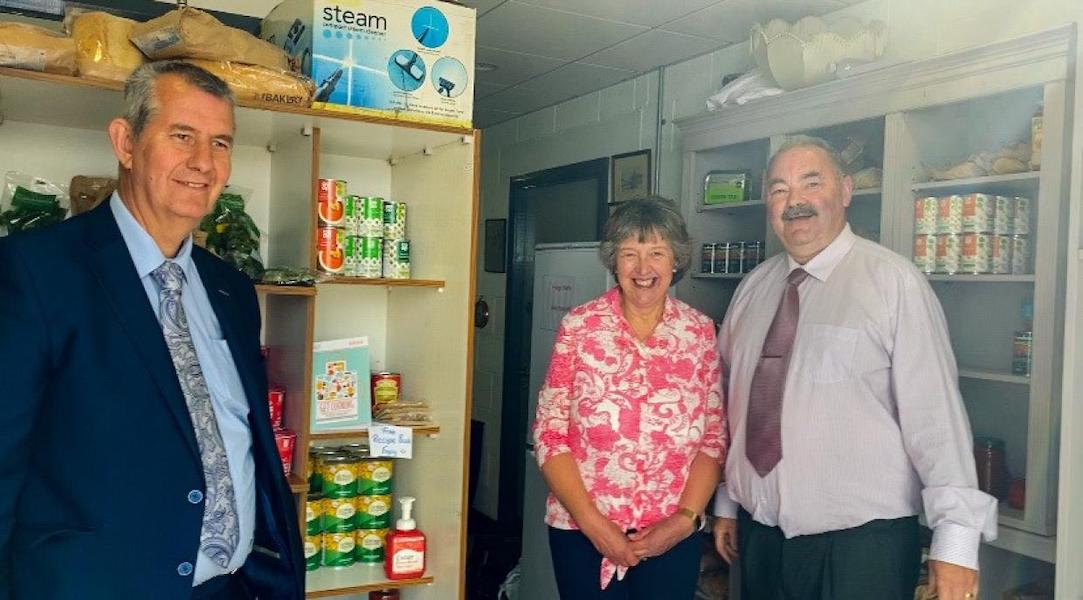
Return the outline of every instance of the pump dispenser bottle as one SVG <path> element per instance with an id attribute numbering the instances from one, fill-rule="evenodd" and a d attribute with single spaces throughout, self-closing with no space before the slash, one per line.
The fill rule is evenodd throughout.
<path id="1" fill-rule="evenodd" d="M 412 517 L 412 510 L 415 497 L 406 496 L 399 499 L 401 506 L 401 517 L 396 523 L 395 529 L 387 535 L 386 544 L 385 575 L 390 579 L 395 580 L 419 578 L 425 574 L 426 536 L 417 527 L 416 522 Z"/>

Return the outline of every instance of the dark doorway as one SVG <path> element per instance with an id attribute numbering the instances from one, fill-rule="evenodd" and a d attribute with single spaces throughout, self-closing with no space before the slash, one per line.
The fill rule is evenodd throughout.
<path id="1" fill-rule="evenodd" d="M 534 250 L 535 244 L 598 241 L 607 216 L 609 158 L 602 158 L 549 169 L 512 178 L 509 197 L 508 272 L 506 294 L 506 320 L 503 376 L 498 517 L 502 528 L 519 532 L 522 526 L 524 467 L 524 452 L 528 446 L 527 426 L 533 417 L 527 414 L 530 375 Z"/>

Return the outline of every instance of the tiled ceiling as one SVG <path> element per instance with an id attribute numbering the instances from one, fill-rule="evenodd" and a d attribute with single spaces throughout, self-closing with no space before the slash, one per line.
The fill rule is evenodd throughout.
<path id="1" fill-rule="evenodd" d="M 737 43 L 747 42 L 750 25 L 777 17 L 793 21 L 803 16 L 824 14 L 854 4 L 855 0 L 461 0 L 478 11 L 476 62 L 496 66 L 494 70 L 476 72 L 474 126 L 482 128 L 603 88 L 651 70 Z"/>

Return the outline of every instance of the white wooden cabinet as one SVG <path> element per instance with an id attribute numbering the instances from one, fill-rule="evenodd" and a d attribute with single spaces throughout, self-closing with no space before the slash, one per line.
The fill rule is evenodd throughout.
<path id="1" fill-rule="evenodd" d="M 421 125 L 321 111 L 241 105 L 237 110 L 237 139 L 231 183 L 254 190 L 247 208 L 264 233 L 263 255 L 268 266 L 314 267 L 316 184 L 320 177 L 346 179 L 351 193 L 382 196 L 407 203 L 414 279 L 401 281 L 333 279 L 314 288 L 258 287 L 264 311 L 264 343 L 274 348 L 273 377 L 287 389 L 285 425 L 299 434 L 290 483 L 298 499 L 298 515 L 304 532 L 305 472 L 309 442 L 332 438 L 353 441 L 366 435 L 364 431 L 332 435 L 308 433 L 313 341 L 368 335 L 373 369 L 402 372 L 404 397 L 429 402 L 436 425 L 416 431 L 413 459 L 395 462 L 395 495 L 417 496 L 414 515 L 428 539 L 427 574 L 419 580 L 387 582 L 381 565 L 360 565 L 345 569 L 322 568 L 308 574 L 307 589 L 310 597 L 365 594 L 368 590 L 399 587 L 403 598 L 439 600 L 463 597 L 466 524 L 467 433 L 472 343 L 479 133 L 469 129 Z M 107 122 L 122 111 L 121 84 L 95 83 L 73 78 L 0 68 L 0 171 L 21 170 L 66 184 L 76 174 L 116 176 L 116 165 L 105 132 Z"/>
<path id="2" fill-rule="evenodd" d="M 885 69 L 677 121 L 684 148 L 683 208 L 695 243 L 694 271 L 700 271 L 699 243 L 764 240 L 768 256 L 782 250 L 766 220 L 759 188 L 768 157 L 790 135 L 802 133 L 824 137 L 838 147 L 855 134 L 867 140 L 867 163 L 884 169 L 880 186 L 855 192 L 848 216 L 855 231 L 910 258 L 913 249 L 915 197 L 979 193 L 1030 197 L 1032 269 L 1023 275 L 929 275 L 930 282 L 944 307 L 960 372 L 960 386 L 975 435 L 1004 439 L 1010 475 L 1026 479 L 1025 507 L 1017 511 L 1001 500 L 999 539 L 983 550 L 983 595 L 993 596 L 1031 579 L 1051 577 L 1056 556 L 1058 443 L 1063 374 L 1073 369 L 1063 363 L 1067 263 L 1077 263 L 1078 234 L 1070 258 L 1067 243 L 1070 122 L 1074 28 L 1062 28 L 1011 41 Z M 924 167 L 954 164 L 979 151 L 994 151 L 1008 143 L 1030 140 L 1031 118 L 1041 106 L 1045 112 L 1040 171 L 930 183 Z M 678 289 L 679 296 L 719 320 L 742 276 L 693 273 Z M 751 203 L 704 208 L 702 204 L 704 175 L 710 170 L 749 170 Z M 1022 329 L 1021 305 L 1033 302 L 1033 367 L 1029 377 L 1011 373 L 1013 332 Z"/>

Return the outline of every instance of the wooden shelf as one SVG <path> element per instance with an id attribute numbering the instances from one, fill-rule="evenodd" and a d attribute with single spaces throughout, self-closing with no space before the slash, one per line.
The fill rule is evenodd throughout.
<path id="1" fill-rule="evenodd" d="M 998 175 L 942 181 L 934 181 L 912 184 L 912 190 L 916 193 L 961 192 L 996 192 L 1006 194 L 1015 194 L 1036 193 L 1040 174 L 1039 170 L 1006 175 Z"/>
<path id="2" fill-rule="evenodd" d="M 928 274 L 928 281 L 935 282 L 962 283 L 1032 283 L 1036 280 L 1034 274 L 1022 275 L 1006 275 L 984 274 L 965 275 L 965 274 L 948 275 L 942 274 Z"/>
<path id="3" fill-rule="evenodd" d="M 309 483 L 299 474 L 295 472 L 291 472 L 286 478 L 293 493 L 306 493 L 309 489 Z"/>
<path id="4" fill-rule="evenodd" d="M 1009 372 L 975 369 L 959 368 L 958 373 L 960 378 L 993 381 L 1015 384 L 1025 385 L 1029 385 L 1031 381 L 1029 376 L 1014 375 Z"/>
<path id="5" fill-rule="evenodd" d="M 317 290 L 315 286 L 295 286 L 264 284 L 256 284 L 255 287 L 257 292 L 261 294 L 285 296 L 317 296 Z"/>
<path id="6" fill-rule="evenodd" d="M 309 435 L 309 440 L 319 440 L 340 439 L 362 437 L 367 437 L 368 433 L 368 428 L 363 428 L 359 429 L 355 429 L 336 431 L 312 432 Z M 415 436 L 420 435 L 438 435 L 440 432 L 440 428 L 437 424 L 430 426 L 419 426 L 411 428 Z"/>
<path id="7" fill-rule="evenodd" d="M 880 195 L 882 194 L 882 187 L 876 187 L 874 188 L 868 188 L 856 189 L 852 191 L 852 197 L 856 198 Z"/>
<path id="8" fill-rule="evenodd" d="M 321 285 L 331 284 L 380 286 L 397 287 L 443 288 L 447 283 L 443 280 L 402 279 L 368 278 L 339 276 L 335 276 L 318 282 Z"/>
<path id="9" fill-rule="evenodd" d="M 710 211 L 722 211 L 725 213 L 733 213 L 754 208 L 763 208 L 766 203 L 762 200 L 748 200 L 750 201 L 728 203 L 708 205 L 700 203 L 697 207 L 697 211 L 701 212 Z"/>
<path id="10" fill-rule="evenodd" d="M 741 280 L 747 273 L 728 273 L 724 274 L 704 273 L 694 273 L 690 276 L 695 279 L 710 279 L 733 280 Z"/>
<path id="11" fill-rule="evenodd" d="M 383 563 L 366 563 L 345 567 L 321 567 L 314 571 L 306 572 L 306 598 L 329 597 L 363 593 L 377 590 L 407 587 L 434 583 L 434 576 L 428 575 L 416 579 L 400 580 L 390 580 L 385 576 Z"/>

